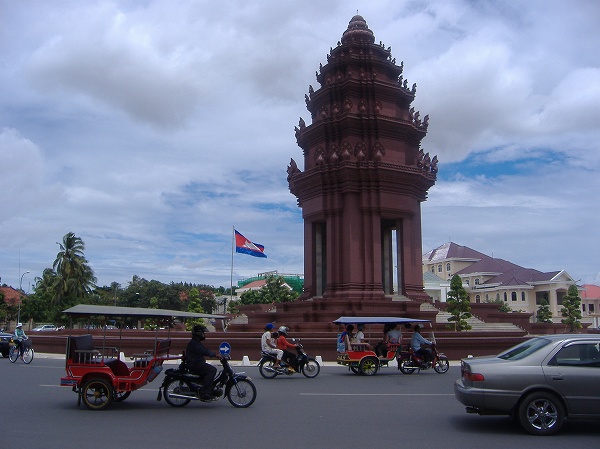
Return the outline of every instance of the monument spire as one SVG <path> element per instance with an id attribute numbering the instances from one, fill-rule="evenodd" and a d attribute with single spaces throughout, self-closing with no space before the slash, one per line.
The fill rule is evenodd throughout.
<path id="1" fill-rule="evenodd" d="M 428 298 L 423 289 L 421 255 L 422 251 L 420 203 L 426 200 L 428 190 L 436 181 L 437 157 L 432 157 L 419 146 L 429 126 L 429 116 L 423 116 L 411 106 L 416 94 L 416 83 L 410 87 L 403 77 L 404 64 L 397 65 L 389 47 L 375 43 L 375 36 L 357 10 L 336 46 L 330 49 L 326 65 L 320 65 L 316 78 L 320 88 L 309 87 L 305 100 L 311 119 L 309 126 L 301 117 L 295 130 L 297 142 L 304 152 L 304 168 L 303 172 L 292 158 L 288 170 L 289 190 L 297 197 L 304 221 L 305 299 L 317 297 L 362 300 L 391 298 L 394 294 L 416 299 Z"/>

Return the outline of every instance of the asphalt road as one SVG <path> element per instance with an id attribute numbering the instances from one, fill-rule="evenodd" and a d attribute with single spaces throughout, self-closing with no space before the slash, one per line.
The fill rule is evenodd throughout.
<path id="1" fill-rule="evenodd" d="M 310 448 L 390 448 L 394 447 L 445 448 L 578 448 L 599 448 L 600 427 L 598 422 L 567 422 L 561 434 L 550 437 L 532 437 L 504 417 L 483 417 L 467 414 L 453 396 L 453 383 L 459 374 L 456 365 L 443 375 L 430 371 L 405 376 L 394 368 L 384 369 L 372 377 L 357 376 L 339 366 L 324 366 L 316 379 L 307 379 L 300 375 L 266 380 L 260 377 L 257 368 L 236 366 L 236 371 L 246 371 L 257 385 L 258 395 L 255 404 L 247 409 L 235 409 L 226 399 L 210 403 L 191 402 L 187 407 L 176 409 L 156 400 L 162 374 L 154 382 L 135 392 L 125 402 L 113 404 L 108 410 L 97 412 L 77 407 L 76 394 L 66 387 L 59 387 L 60 377 L 64 376 L 64 360 L 37 354 L 30 366 L 0 358 L 0 377 L 3 383 L 1 400 L 2 412 L 0 441 L 3 447 L 40 448 L 149 448 L 168 447 L 305 449 Z"/>

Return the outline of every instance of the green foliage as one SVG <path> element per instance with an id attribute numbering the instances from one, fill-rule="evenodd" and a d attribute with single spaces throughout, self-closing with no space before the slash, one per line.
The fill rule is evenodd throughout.
<path id="1" fill-rule="evenodd" d="M 281 276 L 277 276 L 271 275 L 266 278 L 266 284 L 259 290 L 251 290 L 243 293 L 240 297 L 240 303 L 245 305 L 248 304 L 268 304 L 292 301 L 298 297 L 298 293 L 290 290 L 284 285 L 285 281 Z"/>
<path id="2" fill-rule="evenodd" d="M 52 268 L 46 268 L 40 277 L 35 278 L 35 286 L 31 295 L 23 299 L 21 310 L 22 319 L 41 323 L 67 324 L 67 318 L 62 314 L 62 310 L 78 304 L 115 305 L 119 306 L 181 310 L 197 309 L 198 304 L 203 313 L 216 313 L 217 307 L 216 294 L 221 296 L 230 293 L 231 288 L 217 287 L 202 284 L 176 283 L 165 284 L 155 280 L 147 280 L 136 275 L 123 288 L 118 282 L 113 282 L 108 286 L 97 286 L 95 277 L 84 254 L 85 246 L 83 240 L 70 231 L 63 238 Z M 254 301 L 267 303 L 291 301 L 299 295 L 282 286 L 283 282 L 280 278 L 272 277 L 263 291 L 250 293 L 249 297 L 255 296 Z M 15 320 L 17 315 L 17 306 L 0 300 L 0 319 Z M 132 319 L 117 323 L 121 326 L 139 326 L 137 320 Z M 238 312 L 235 303 L 229 305 L 229 311 L 234 313 Z M 151 327 L 167 325 L 166 323 L 148 322 Z"/>
<path id="3" fill-rule="evenodd" d="M 459 275 L 454 275 L 451 280 L 450 285 L 450 289 L 447 295 L 447 312 L 451 314 L 451 317 L 447 321 L 454 322 L 455 330 L 458 331 L 467 330 L 472 328 L 466 320 L 472 316 L 470 312 L 471 308 L 468 293 L 462 284 L 462 280 Z"/>
<path id="4" fill-rule="evenodd" d="M 578 290 L 575 285 L 571 285 L 568 290 L 567 294 L 563 298 L 563 306 L 561 309 L 561 314 L 564 318 L 560 321 L 564 324 L 568 326 L 570 332 L 574 332 L 583 327 L 580 321 L 582 317 L 581 306 L 581 299 L 579 296 Z"/>
<path id="5" fill-rule="evenodd" d="M 197 288 L 193 288 L 189 291 L 188 298 L 188 312 L 199 313 L 205 313 L 202 304 L 200 293 Z M 191 331 L 194 325 L 199 324 L 205 324 L 203 319 L 188 319 L 186 322 L 186 330 Z"/>
<path id="6" fill-rule="evenodd" d="M 508 313 L 512 312 L 512 310 L 510 306 L 504 301 L 502 301 L 502 300 L 498 298 L 491 302 L 498 305 L 498 310 L 501 312 Z"/>
<path id="7" fill-rule="evenodd" d="M 31 319 L 37 322 L 44 322 L 65 323 L 65 318 L 61 315 L 63 310 L 76 304 L 88 302 L 95 286 L 96 279 L 83 253 L 85 246 L 82 239 L 70 232 L 64 236 L 52 268 L 45 268 L 41 277 L 35 278 L 35 287 L 31 297 L 23 301 L 22 312 L 24 319 Z"/>
<path id="8" fill-rule="evenodd" d="M 54 300 L 59 307 L 65 298 L 71 298 L 71 303 L 73 299 L 84 299 L 90 294 L 95 286 L 96 279 L 84 255 L 85 246 L 83 240 L 70 232 L 63 237 L 63 241 L 59 245 L 60 250 L 57 255 L 53 265 L 56 276 L 54 286 Z"/>
<path id="9" fill-rule="evenodd" d="M 552 323 L 552 313 L 550 309 L 548 299 L 544 298 L 540 301 L 540 305 L 537 311 L 536 316 L 536 322 L 541 323 Z"/>
<path id="10" fill-rule="evenodd" d="M 231 314 L 235 314 L 239 313 L 238 305 L 238 301 L 229 301 L 227 305 L 227 312 Z"/>

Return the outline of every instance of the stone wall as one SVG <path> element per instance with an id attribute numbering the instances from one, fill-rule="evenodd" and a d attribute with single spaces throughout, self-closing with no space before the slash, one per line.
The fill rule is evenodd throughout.
<path id="1" fill-rule="evenodd" d="M 522 333 L 458 332 L 435 332 L 439 350 L 445 353 L 452 361 L 469 356 L 496 354 L 528 338 Z M 209 334 L 205 344 L 217 353 L 220 343 L 226 341 L 232 346 L 232 360 L 242 360 L 245 355 L 254 363 L 260 359 L 260 332 L 253 333 L 237 332 L 214 332 Z M 123 338 L 119 340 L 119 331 L 109 331 L 104 344 L 108 347 L 115 347 L 124 353 L 126 357 L 149 350 L 154 346 L 155 333 L 148 331 L 123 331 Z M 290 336 L 299 338 L 310 356 L 320 356 L 324 362 L 334 362 L 336 358 L 336 346 L 337 330 L 326 332 L 306 333 L 302 332 L 294 333 Z M 31 336 L 34 348 L 37 352 L 44 353 L 65 354 L 68 331 L 62 331 Z M 159 331 L 158 339 L 172 338 L 171 354 L 181 354 L 190 339 L 188 332 L 173 332 Z M 103 337 L 102 332 L 92 332 L 97 346 L 102 346 Z M 377 343 L 379 336 L 372 333 L 369 338 L 373 345 Z M 81 335 L 86 331 L 73 331 L 73 335 Z"/>

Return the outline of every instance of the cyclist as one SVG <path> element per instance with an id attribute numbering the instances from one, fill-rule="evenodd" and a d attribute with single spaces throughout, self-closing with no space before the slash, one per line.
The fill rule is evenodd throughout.
<path id="1" fill-rule="evenodd" d="M 13 338 L 17 347 L 19 350 L 19 356 L 22 360 L 23 358 L 24 349 L 24 345 L 23 341 L 28 339 L 28 338 L 22 328 L 22 323 L 18 322 L 16 327 L 15 329 Z"/>

